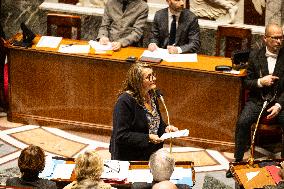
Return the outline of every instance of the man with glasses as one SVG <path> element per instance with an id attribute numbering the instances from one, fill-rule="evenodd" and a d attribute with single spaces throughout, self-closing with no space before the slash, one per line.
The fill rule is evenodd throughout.
<path id="1" fill-rule="evenodd" d="M 284 126 L 284 111 L 282 111 L 284 104 L 284 91 L 283 87 L 284 77 L 284 48 L 282 48 L 283 34 L 281 27 L 275 24 L 270 24 L 266 26 L 264 39 L 265 46 L 257 50 L 252 51 L 250 55 L 246 78 L 244 80 L 244 85 L 249 91 L 248 99 L 243 109 L 237 122 L 235 134 L 235 150 L 234 157 L 236 162 L 242 161 L 249 141 L 251 125 L 256 122 L 261 111 L 264 108 L 262 115 L 269 119 L 275 119 L 276 122 Z M 226 174 L 227 177 L 232 177 L 232 174 L 229 170 Z"/>

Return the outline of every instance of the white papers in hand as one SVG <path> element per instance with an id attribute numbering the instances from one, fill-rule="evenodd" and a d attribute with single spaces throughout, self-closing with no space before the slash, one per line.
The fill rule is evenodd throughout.
<path id="1" fill-rule="evenodd" d="M 100 51 L 98 52 L 103 51 L 112 50 L 112 46 L 110 42 L 109 43 L 105 45 L 101 45 L 100 43 L 96 41 L 90 40 L 89 43 L 94 50 L 95 48 L 95 51 Z"/>
<path id="2" fill-rule="evenodd" d="M 86 54 L 89 53 L 90 49 L 90 45 L 78 45 L 69 44 L 65 45 L 60 45 L 58 52 L 65 53 L 82 53 Z"/>
<path id="3" fill-rule="evenodd" d="M 189 134 L 189 130 L 187 129 L 183 129 L 185 130 L 179 130 L 175 132 L 165 133 L 159 138 L 166 140 L 164 139 L 175 138 L 184 136 L 188 136 Z"/>
<path id="4" fill-rule="evenodd" d="M 57 48 L 60 43 L 62 39 L 62 37 L 45 36 L 42 36 L 36 46 L 37 47 L 44 47 L 53 48 Z"/>
<path id="5" fill-rule="evenodd" d="M 54 170 L 54 172 L 52 176 L 53 179 L 59 179 L 57 178 L 64 179 L 70 179 L 70 178 L 75 167 L 75 164 L 57 164 Z"/>

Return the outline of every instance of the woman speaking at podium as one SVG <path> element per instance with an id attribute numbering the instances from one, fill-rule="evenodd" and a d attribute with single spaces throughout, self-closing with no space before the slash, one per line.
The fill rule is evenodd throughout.
<path id="1" fill-rule="evenodd" d="M 114 108 L 113 117 L 113 129 L 110 144 L 110 148 L 111 158 L 114 160 L 119 160 L 132 161 L 137 160 L 144 161 L 148 161 L 151 154 L 159 149 L 163 147 L 163 140 L 159 137 L 165 132 L 174 131 L 179 130 L 173 126 L 166 126 L 161 116 L 158 103 L 157 96 L 155 92 L 156 86 L 155 82 L 156 78 L 151 67 L 147 64 L 140 62 L 137 63 L 132 65 L 127 74 L 122 89 L 119 93 L 119 96 Z"/>

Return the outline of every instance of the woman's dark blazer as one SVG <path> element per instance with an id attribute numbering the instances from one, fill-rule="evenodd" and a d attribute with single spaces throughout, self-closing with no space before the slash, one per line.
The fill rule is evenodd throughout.
<path id="1" fill-rule="evenodd" d="M 142 106 L 138 104 L 136 100 L 129 94 L 125 92 L 119 96 L 114 108 L 113 117 L 113 129 L 111 138 L 110 143 L 110 147 L 111 159 L 118 160 L 132 161 L 137 160 L 143 161 L 148 161 L 151 154 L 159 149 L 163 147 L 163 143 L 158 144 L 154 144 L 149 142 L 149 128 L 146 116 L 146 113 Z M 163 121 L 160 113 L 158 103 L 156 98 L 155 103 L 157 107 L 160 118 L 160 123 L 158 131 L 158 135 L 161 136 L 165 131 L 166 124 Z"/>

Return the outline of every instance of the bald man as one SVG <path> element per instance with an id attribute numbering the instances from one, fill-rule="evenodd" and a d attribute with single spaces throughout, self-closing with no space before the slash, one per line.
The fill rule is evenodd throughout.
<path id="1" fill-rule="evenodd" d="M 238 119 L 235 132 L 235 150 L 234 155 L 236 163 L 243 161 L 244 154 L 249 141 L 251 125 L 256 122 L 263 107 L 265 108 L 262 115 L 269 119 L 274 119 L 280 125 L 284 126 L 284 111 L 282 111 L 284 104 L 284 91 L 283 87 L 284 73 L 284 49 L 282 48 L 283 36 L 282 28 L 278 25 L 274 24 L 270 24 L 266 26 L 264 38 L 263 39 L 265 46 L 259 49 L 252 51 L 249 58 L 246 78 L 244 80 L 244 87 L 249 90 L 249 94 L 248 99 Z M 226 174 L 227 177 L 232 177 L 230 170 Z M 268 102 L 267 106 L 265 102 Z"/>

